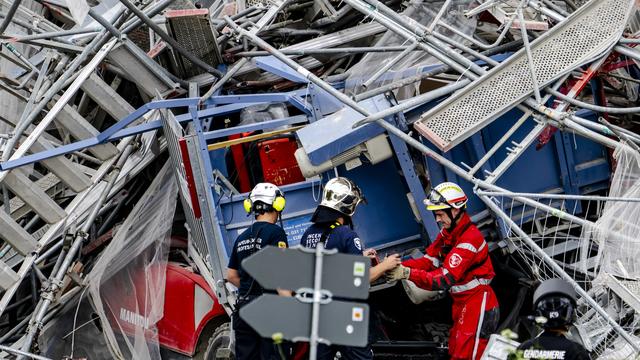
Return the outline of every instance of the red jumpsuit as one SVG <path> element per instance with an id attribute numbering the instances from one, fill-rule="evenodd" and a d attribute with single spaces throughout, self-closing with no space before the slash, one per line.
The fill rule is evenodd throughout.
<path id="1" fill-rule="evenodd" d="M 452 359 L 472 359 L 475 350 L 475 360 L 480 358 L 487 344 L 490 334 L 496 330 L 499 319 L 499 311 L 497 299 L 489 283 L 495 275 L 489 255 L 487 243 L 468 215 L 464 212 L 453 231 L 443 230 L 426 250 L 425 257 L 404 261 L 403 265 L 411 268 L 409 280 L 425 290 L 448 290 L 451 294 L 453 301 L 452 313 L 453 325 L 450 331 L 449 344 L 449 354 Z M 476 346 L 476 337 L 480 338 Z"/>

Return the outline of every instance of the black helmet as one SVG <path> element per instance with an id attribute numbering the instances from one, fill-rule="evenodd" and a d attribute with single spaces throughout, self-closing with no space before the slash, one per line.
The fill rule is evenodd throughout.
<path id="1" fill-rule="evenodd" d="M 576 291 L 569 283 L 561 279 L 550 279 L 542 282 L 538 287 L 534 293 L 533 300 L 534 307 L 537 317 L 544 318 L 543 327 L 548 328 L 557 328 L 571 325 L 575 319 L 575 312 L 577 297 Z"/>

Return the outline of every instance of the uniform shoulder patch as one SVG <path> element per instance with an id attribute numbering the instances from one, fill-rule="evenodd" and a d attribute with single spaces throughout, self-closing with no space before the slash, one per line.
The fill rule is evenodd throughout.
<path id="1" fill-rule="evenodd" d="M 278 248 L 287 248 L 287 246 L 286 242 L 282 241 L 279 241 L 277 244 Z"/>
<path id="2" fill-rule="evenodd" d="M 362 247 L 361 240 L 357 237 L 353 239 L 355 247 L 359 250 L 362 251 Z"/>
<path id="3" fill-rule="evenodd" d="M 451 256 L 449 259 L 449 264 L 451 268 L 455 268 L 455 267 L 459 266 L 462 261 L 462 260 L 461 256 L 455 253 L 451 255 Z"/>

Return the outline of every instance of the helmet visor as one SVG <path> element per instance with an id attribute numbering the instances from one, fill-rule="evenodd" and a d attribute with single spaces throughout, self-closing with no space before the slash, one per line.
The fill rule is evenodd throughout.
<path id="1" fill-rule="evenodd" d="M 571 299 L 561 296 L 549 296 L 539 301 L 537 305 L 537 310 L 538 314 L 546 318 L 545 326 L 555 327 L 556 326 L 568 325 L 572 322 L 573 312 L 573 305 Z"/>
<path id="2" fill-rule="evenodd" d="M 325 187 L 323 196 L 323 200 L 320 205 L 328 207 L 338 211 L 348 216 L 352 216 L 357 206 L 362 202 L 366 202 L 360 188 L 347 179 L 341 178 L 336 178 L 329 181 Z"/>
<path id="3" fill-rule="evenodd" d="M 452 206 L 447 200 L 439 191 L 434 188 L 430 191 L 427 201 L 427 204 L 431 207 L 451 208 Z"/>

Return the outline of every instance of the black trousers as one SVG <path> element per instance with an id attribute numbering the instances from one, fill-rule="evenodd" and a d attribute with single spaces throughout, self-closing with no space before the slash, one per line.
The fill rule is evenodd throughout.
<path id="1" fill-rule="evenodd" d="M 233 329 L 235 333 L 235 360 L 284 360 L 280 354 L 277 346 L 273 344 L 273 339 L 263 338 L 248 324 L 239 316 L 239 309 L 248 302 L 238 304 L 238 305 L 232 316 Z M 290 351 L 288 344 L 283 344 L 280 346 L 286 359 Z"/>

